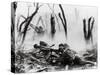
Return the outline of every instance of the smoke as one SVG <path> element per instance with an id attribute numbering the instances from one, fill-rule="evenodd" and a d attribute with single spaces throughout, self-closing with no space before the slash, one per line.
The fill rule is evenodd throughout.
<path id="1" fill-rule="evenodd" d="M 67 43 L 70 47 L 72 49 L 78 52 L 86 49 L 87 45 L 86 44 L 84 39 L 83 28 L 83 18 L 89 18 L 92 14 L 96 20 L 94 25 L 93 36 L 94 34 L 93 39 L 94 40 L 96 40 L 94 43 L 98 42 L 97 41 L 97 33 L 96 35 L 97 31 L 97 17 L 96 12 L 97 14 L 97 9 L 96 9 L 93 7 L 86 7 L 74 6 L 70 6 L 62 5 L 64 12 L 65 18 L 66 16 L 67 26 L 67 39 L 66 39 L 64 27 L 63 26 L 61 20 L 58 15 L 59 11 L 60 13 L 61 11 L 59 7 L 60 6 L 55 4 L 55 8 L 57 9 L 54 9 L 55 14 L 57 14 L 56 16 L 57 20 L 55 19 L 55 28 L 56 32 L 54 33 L 54 37 L 53 39 L 50 32 L 51 28 L 50 21 L 51 14 L 52 12 L 48 6 L 49 5 L 43 4 L 43 6 L 41 6 L 38 12 L 34 17 L 34 19 L 32 19 L 31 24 L 36 25 L 39 18 L 41 16 L 45 27 L 43 27 L 43 30 L 45 30 L 45 33 L 43 34 L 39 34 L 35 32 L 32 28 L 28 31 L 27 31 L 24 43 L 23 45 L 25 50 L 32 49 L 34 44 L 37 43 L 38 45 L 40 41 L 44 41 L 48 43 L 50 45 L 55 44 L 54 48 L 58 48 L 58 45 L 61 43 Z M 26 17 L 28 12 L 27 11 L 28 5 L 30 5 L 30 13 L 28 14 L 32 15 L 30 14 L 36 10 L 33 8 L 33 4 L 31 3 L 24 3 L 23 5 L 19 3 L 18 2 L 18 6 L 16 12 L 16 20 L 15 18 L 16 23 L 14 24 L 18 25 L 17 24 L 18 15 L 22 14 L 23 15 Z M 15 36 L 17 39 L 18 34 L 16 30 L 15 32 Z M 40 26 L 43 24 L 41 23 L 40 22 L 38 26 Z M 57 21 L 58 19 L 59 23 L 57 23 Z M 89 47 L 90 47 L 92 46 L 87 46 Z M 60 31 L 59 29 L 60 27 Z"/>

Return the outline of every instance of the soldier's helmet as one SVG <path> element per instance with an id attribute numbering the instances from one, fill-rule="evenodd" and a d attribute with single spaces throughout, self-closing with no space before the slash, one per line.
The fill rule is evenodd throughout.
<path id="1" fill-rule="evenodd" d="M 60 43 L 62 44 L 59 44 L 59 49 L 64 49 L 64 44 Z"/>
<path id="2" fill-rule="evenodd" d="M 65 46 L 61 43 L 60 45 L 59 43 L 59 47 L 62 47 Z"/>
<path id="3" fill-rule="evenodd" d="M 34 48 L 36 48 L 36 49 L 40 47 L 36 44 L 34 44 Z"/>
<path id="4" fill-rule="evenodd" d="M 40 46 L 48 46 L 48 44 L 43 41 L 40 41 Z"/>
<path id="5" fill-rule="evenodd" d="M 69 48 L 69 46 L 66 42 L 64 45 L 65 50 L 67 48 Z"/>

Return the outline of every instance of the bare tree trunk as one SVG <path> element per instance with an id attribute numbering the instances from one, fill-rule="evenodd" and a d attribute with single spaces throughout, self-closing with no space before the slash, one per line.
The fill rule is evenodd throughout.
<path id="1" fill-rule="evenodd" d="M 86 23 L 86 19 L 83 19 L 83 27 L 84 37 L 87 43 L 90 41 L 93 43 L 93 37 L 92 33 L 94 22 L 95 21 L 93 17 L 90 17 L 88 20 L 88 24 L 87 24 Z M 88 25 L 88 27 L 86 26 L 87 25 Z M 92 19 L 93 19 L 93 20 L 92 21 Z"/>
<path id="2" fill-rule="evenodd" d="M 67 36 L 67 24 L 65 16 L 64 11 L 60 3 L 59 6 L 61 10 L 63 18 L 62 18 L 60 13 L 58 14 L 62 22 L 65 32 L 66 38 Z"/>
<path id="3" fill-rule="evenodd" d="M 27 31 L 28 27 L 29 26 L 31 21 L 32 21 L 33 17 L 35 16 L 39 9 L 38 2 L 36 8 L 36 9 L 34 13 L 32 13 L 32 15 L 28 17 L 20 24 L 19 31 L 20 32 L 23 34 L 22 36 L 23 40 L 22 38 L 22 44 L 24 42 Z M 25 25 L 25 26 L 23 30 L 23 32 L 21 32 L 21 30 L 24 23 Z"/>
<path id="4" fill-rule="evenodd" d="M 55 19 L 53 15 L 51 13 L 50 23 L 51 21 L 51 32 L 52 38 L 53 38 L 56 31 L 55 26 Z"/>

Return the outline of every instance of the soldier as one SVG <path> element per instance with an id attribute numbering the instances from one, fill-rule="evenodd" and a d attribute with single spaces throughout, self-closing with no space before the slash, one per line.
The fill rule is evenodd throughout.
<path id="1" fill-rule="evenodd" d="M 63 54 L 64 60 L 64 64 L 68 64 L 69 66 L 78 65 L 92 64 L 92 65 L 94 64 L 88 61 L 86 61 L 80 57 L 79 56 L 74 50 L 70 49 L 68 45 L 66 44 L 64 44 L 65 48 L 65 50 Z"/>
<path id="2" fill-rule="evenodd" d="M 74 51 L 70 49 L 68 44 L 67 44 L 60 45 L 63 47 L 59 47 L 62 49 L 62 54 L 59 59 L 60 65 L 64 67 L 67 65 L 72 65 L 73 63 L 73 61 L 75 57 L 75 51 Z"/>
<path id="3" fill-rule="evenodd" d="M 60 55 L 61 56 L 64 51 L 64 46 L 61 42 L 61 44 L 59 44 L 58 55 Z"/>
<path id="4" fill-rule="evenodd" d="M 41 40 L 39 44 L 41 45 L 34 44 L 34 47 L 37 51 L 38 52 L 43 54 L 46 55 L 47 49 L 47 45 L 48 47 L 47 43 L 46 43 L 42 41 Z"/>

